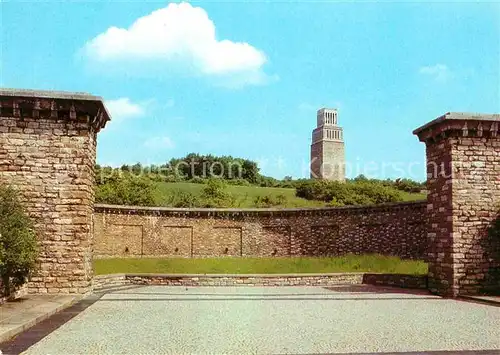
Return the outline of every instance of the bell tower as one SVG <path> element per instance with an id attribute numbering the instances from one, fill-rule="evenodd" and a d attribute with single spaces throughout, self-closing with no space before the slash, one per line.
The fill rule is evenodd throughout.
<path id="1" fill-rule="evenodd" d="M 345 181 L 345 158 L 343 130 L 338 124 L 338 114 L 337 109 L 320 108 L 317 112 L 317 126 L 312 133 L 311 156 L 310 168 L 311 172 L 311 178 L 324 179 L 339 181 Z"/>

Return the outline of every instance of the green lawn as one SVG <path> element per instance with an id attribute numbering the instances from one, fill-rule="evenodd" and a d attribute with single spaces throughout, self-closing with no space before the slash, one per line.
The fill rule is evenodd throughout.
<path id="1" fill-rule="evenodd" d="M 236 198 L 238 207 L 245 208 L 254 207 L 254 199 L 258 196 L 265 196 L 272 195 L 276 196 L 281 194 L 287 197 L 287 207 L 319 207 L 327 205 L 321 201 L 312 201 L 301 198 L 295 197 L 295 189 L 289 188 L 277 188 L 265 187 L 228 185 L 225 190 Z M 190 192 L 196 195 L 201 195 L 202 191 L 205 186 L 204 184 L 182 182 L 178 183 L 161 183 L 157 183 L 157 204 L 161 206 L 167 204 L 168 197 L 174 190 Z"/>
<path id="2" fill-rule="evenodd" d="M 403 196 L 404 201 L 414 201 L 425 200 L 427 197 L 428 196 L 424 193 L 410 193 L 405 191 L 401 191 L 401 193 Z"/>
<path id="3" fill-rule="evenodd" d="M 319 207 L 326 206 L 327 203 L 320 201 L 313 201 L 300 198 L 295 196 L 295 189 L 291 188 L 279 188 L 265 187 L 228 185 L 225 190 L 232 194 L 237 200 L 237 207 L 244 208 L 254 207 L 254 201 L 257 196 L 265 196 L 272 195 L 276 196 L 282 194 L 287 198 L 287 204 L 285 207 L 293 208 L 294 207 Z M 174 190 L 190 192 L 196 195 L 200 195 L 205 185 L 201 184 L 184 182 L 172 183 L 158 182 L 156 185 L 157 191 L 155 204 L 159 206 L 164 206 L 168 205 L 169 197 Z M 409 201 L 422 200 L 426 198 L 426 194 L 402 192 L 405 201 Z"/>
<path id="4" fill-rule="evenodd" d="M 379 255 L 347 255 L 342 257 L 315 258 L 311 257 L 289 258 L 206 258 L 198 259 L 176 258 L 156 258 L 98 259 L 94 260 L 94 268 L 95 274 L 129 273 L 160 273 L 183 274 L 275 274 L 298 273 L 323 273 L 346 272 L 370 272 L 412 274 L 427 274 L 427 265 L 424 261 L 402 260 L 397 257 L 391 257 Z"/>

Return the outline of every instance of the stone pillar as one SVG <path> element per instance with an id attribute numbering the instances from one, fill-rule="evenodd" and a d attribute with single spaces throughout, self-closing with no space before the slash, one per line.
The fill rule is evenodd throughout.
<path id="1" fill-rule="evenodd" d="M 498 243 L 490 237 L 489 230 L 492 224 L 498 217 L 500 206 L 500 115 L 457 113 L 448 113 L 413 131 L 426 146 L 428 195 L 428 210 L 429 226 L 428 231 L 429 287 L 431 291 L 446 296 L 456 296 L 460 294 L 477 294 L 486 292 L 499 286 L 498 273 L 500 269 Z"/>
<path id="2" fill-rule="evenodd" d="M 28 285 L 30 293 L 85 293 L 91 289 L 93 236 L 92 227 L 94 196 L 94 170 L 96 155 L 96 135 L 110 118 L 101 98 L 79 93 L 67 93 L 44 91 L 11 90 L 1 89 L 0 94 L 0 183 L 10 185 L 18 189 L 28 212 L 34 220 L 40 247 L 39 266 Z"/>

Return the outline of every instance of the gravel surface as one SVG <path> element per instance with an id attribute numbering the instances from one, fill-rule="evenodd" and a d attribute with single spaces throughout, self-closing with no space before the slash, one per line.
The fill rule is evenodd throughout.
<path id="1" fill-rule="evenodd" d="M 358 289 L 353 292 L 345 288 L 295 287 L 198 287 L 194 288 L 155 286 L 145 286 L 106 294 L 97 302 L 27 350 L 26 354 L 85 354 L 220 353 L 244 354 L 251 353 L 313 353 L 336 352 L 395 352 L 416 351 L 500 349 L 500 307 L 496 307 L 441 298 L 426 294 L 399 293 Z"/>

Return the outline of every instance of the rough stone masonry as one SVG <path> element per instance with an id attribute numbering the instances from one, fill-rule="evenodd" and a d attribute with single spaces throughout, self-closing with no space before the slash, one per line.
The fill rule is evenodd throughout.
<path id="1" fill-rule="evenodd" d="M 483 293 L 500 290 L 500 240 L 491 236 L 490 229 L 494 221 L 499 218 L 500 204 L 500 115 L 473 114 L 465 113 L 448 113 L 414 131 L 422 142 L 426 143 L 428 191 L 429 189 L 427 211 L 429 220 L 428 233 L 429 288 L 434 292 L 450 296 Z"/>
<path id="2" fill-rule="evenodd" d="M 393 252 L 397 255 L 413 257 L 427 249 L 429 265 L 429 288 L 442 295 L 474 294 L 500 289 L 500 240 L 490 238 L 491 224 L 499 217 L 500 197 L 500 115 L 448 113 L 414 131 L 422 142 L 426 142 L 428 180 L 427 227 L 421 227 L 426 220 L 420 203 L 386 207 L 331 209 L 313 212 L 308 210 L 247 212 L 226 210 L 180 211 L 154 209 L 102 206 L 96 217 L 96 229 L 101 227 L 100 252 L 104 255 L 128 254 L 143 255 L 152 250 L 163 255 L 203 256 L 222 255 L 320 255 L 350 252 Z M 101 98 L 86 94 L 2 89 L 0 93 L 0 184 L 10 184 L 17 188 L 29 213 L 34 220 L 41 248 L 38 270 L 29 283 L 30 293 L 86 293 L 92 286 L 94 175 L 97 134 L 110 118 Z M 401 249 L 393 240 L 402 232 Z M 419 236 L 426 232 L 428 237 L 424 244 Z M 171 238 L 171 242 L 163 243 L 165 237 Z M 381 238 L 369 238 L 375 234 Z"/>
<path id="3" fill-rule="evenodd" d="M 29 283 L 29 293 L 84 293 L 90 290 L 92 278 L 92 251 L 93 235 L 92 226 L 94 195 L 94 170 L 96 154 L 96 136 L 110 118 L 101 98 L 81 93 L 72 93 L 1 89 L 0 94 L 0 183 L 11 185 L 19 190 L 24 203 L 34 222 L 40 246 L 39 268 Z"/>
<path id="4" fill-rule="evenodd" d="M 96 205 L 94 219 L 94 257 L 104 258 L 109 257 L 259 257 L 336 256 L 352 253 L 357 254 L 376 253 L 414 259 L 425 259 L 427 250 L 426 233 L 426 201 L 419 201 L 367 206 L 331 207 L 308 209 L 189 209 Z"/>

